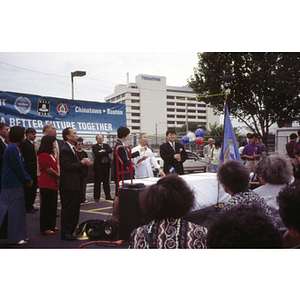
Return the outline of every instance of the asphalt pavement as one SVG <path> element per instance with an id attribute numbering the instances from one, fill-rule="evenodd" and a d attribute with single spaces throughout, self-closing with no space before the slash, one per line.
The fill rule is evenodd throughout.
<path id="1" fill-rule="evenodd" d="M 101 241 L 95 240 L 85 239 L 70 241 L 68 241 L 61 239 L 59 231 L 52 235 L 42 235 L 39 230 L 40 212 L 39 192 L 37 195 L 34 206 L 39 210 L 35 213 L 27 213 L 27 237 L 30 239 L 26 245 L 22 245 L 14 246 L 6 244 L 6 239 L 0 239 L 0 248 L 34 249 L 109 249 L 127 249 L 129 245 L 129 241 L 124 241 L 118 236 L 111 240 L 105 239 L 101 239 Z M 111 218 L 112 214 L 112 210 L 113 200 L 106 200 L 102 189 L 101 194 L 101 198 L 99 202 L 94 202 L 93 195 L 93 184 L 88 184 L 86 195 L 88 202 L 81 204 L 79 224 L 85 221 L 92 219 L 107 220 Z M 56 225 L 59 229 L 61 222 L 61 206 L 60 199 L 58 196 L 57 216 L 58 214 Z M 111 184 L 111 196 L 114 198 L 115 184 Z"/>

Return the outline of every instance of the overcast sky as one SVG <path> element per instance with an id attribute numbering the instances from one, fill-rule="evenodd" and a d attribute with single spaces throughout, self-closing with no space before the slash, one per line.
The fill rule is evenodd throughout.
<path id="1" fill-rule="evenodd" d="M 129 73 L 129 80 L 135 83 L 135 75 L 144 74 L 166 76 L 167 80 L 167 85 L 182 86 L 187 85 L 187 79 L 194 74 L 192 69 L 197 67 L 197 52 L 191 52 L 100 52 L 93 52 L 89 53 L 85 52 L 47 52 L 0 52 L 0 90 L 36 94 L 44 96 L 52 96 L 64 98 L 71 98 L 71 72 L 78 70 L 86 71 L 87 75 L 83 77 L 74 77 L 74 99 L 87 100 L 104 101 L 104 97 L 114 92 L 114 87 L 118 84 L 125 84 L 127 81 L 127 73 Z"/>

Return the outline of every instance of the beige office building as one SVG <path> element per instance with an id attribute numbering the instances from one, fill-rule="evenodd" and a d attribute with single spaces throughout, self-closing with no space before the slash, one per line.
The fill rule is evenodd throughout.
<path id="1" fill-rule="evenodd" d="M 219 117 L 213 115 L 212 109 L 207 107 L 206 103 L 196 101 L 196 95 L 191 88 L 185 86 L 181 87 L 175 86 L 168 86 L 166 83 L 166 77 L 162 76 L 148 75 L 141 74 L 135 77 L 135 83 L 129 82 L 127 73 L 127 84 L 116 85 L 114 93 L 106 97 L 104 101 L 112 103 L 122 103 L 126 104 L 126 111 L 127 127 L 134 133 L 146 132 L 150 135 L 164 136 L 168 127 L 180 127 L 189 122 L 196 122 L 200 125 L 204 125 L 209 129 L 209 123 L 214 124 L 215 122 L 219 123 Z"/>

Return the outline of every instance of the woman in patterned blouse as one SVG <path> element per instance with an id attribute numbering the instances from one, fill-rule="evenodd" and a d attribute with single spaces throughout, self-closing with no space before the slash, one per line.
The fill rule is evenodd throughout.
<path id="1" fill-rule="evenodd" d="M 269 217 L 276 228 L 279 228 L 275 220 L 274 216 L 271 211 L 264 199 L 249 189 L 249 172 L 243 163 L 232 160 L 230 160 L 218 167 L 217 177 L 225 192 L 231 195 L 231 198 L 225 204 L 222 210 L 223 212 L 237 205 L 256 205 L 262 208 Z"/>
<path id="2" fill-rule="evenodd" d="M 141 209 L 152 220 L 149 224 L 133 230 L 130 241 L 130 248 L 139 249 L 147 249 L 151 248 L 162 249 L 197 249 L 206 248 L 206 242 L 205 240 L 207 229 L 199 225 L 186 221 L 182 217 L 190 211 L 194 203 L 194 196 L 193 192 L 184 180 L 180 178 L 177 174 L 171 174 L 162 178 L 155 184 L 148 187 L 140 192 L 139 198 Z"/>

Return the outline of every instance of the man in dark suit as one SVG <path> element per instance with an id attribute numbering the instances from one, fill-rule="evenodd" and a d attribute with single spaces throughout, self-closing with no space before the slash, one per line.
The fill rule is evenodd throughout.
<path id="1" fill-rule="evenodd" d="M 98 134 L 96 137 L 97 144 L 93 145 L 92 149 L 94 156 L 94 162 L 93 166 L 94 174 L 94 201 L 97 202 L 100 200 L 101 182 L 103 182 L 103 187 L 106 200 L 112 200 L 110 193 L 109 176 L 110 175 L 111 161 L 109 155 L 112 151 L 111 147 L 106 143 L 104 143 L 104 138 L 102 134 Z"/>
<path id="2" fill-rule="evenodd" d="M 74 144 L 78 139 L 77 132 L 71 127 L 63 129 L 63 138 L 65 142 L 60 151 L 60 195 L 62 208 L 61 217 L 61 238 L 67 240 L 76 240 L 75 236 L 72 235 L 78 223 L 80 211 L 81 193 L 80 187 L 81 171 L 82 166 L 89 165 L 89 158 L 84 158 L 80 161 L 78 158 Z"/>
<path id="3" fill-rule="evenodd" d="M 246 146 L 246 145 L 250 144 L 250 138 L 252 134 L 251 133 L 247 133 L 247 134 L 245 139 L 241 141 L 240 146 Z"/>
<path id="4" fill-rule="evenodd" d="M 0 193 L 1 191 L 2 171 L 3 162 L 4 152 L 7 146 L 8 146 L 8 142 L 9 130 L 8 124 L 4 123 L 0 123 Z"/>
<path id="5" fill-rule="evenodd" d="M 187 158 L 187 154 L 182 144 L 178 142 L 175 142 L 176 138 L 176 132 L 171 129 L 166 132 L 167 142 L 161 145 L 160 148 L 160 155 L 164 162 L 163 170 L 165 174 L 176 172 L 180 175 L 184 175 L 183 163 Z"/>
<path id="6" fill-rule="evenodd" d="M 8 142 L 9 132 L 9 128 L 8 124 L 4 123 L 0 123 L 0 191 L 1 193 L 2 170 L 3 162 L 4 152 L 9 143 Z M 4 219 L 2 224 L 0 227 L 0 238 L 2 239 L 6 239 L 7 237 L 7 228 L 8 218 L 8 214 L 6 214 L 5 219 Z"/>
<path id="7" fill-rule="evenodd" d="M 33 181 L 32 186 L 24 186 L 25 201 L 26 213 L 35 213 L 37 209 L 35 209 L 33 205 L 35 200 L 38 186 L 37 171 L 37 158 L 34 141 L 36 138 L 36 130 L 33 128 L 28 128 L 25 132 L 26 136 L 25 141 L 20 144 L 20 147 L 22 151 L 25 165 L 25 171 L 29 174 Z"/>

